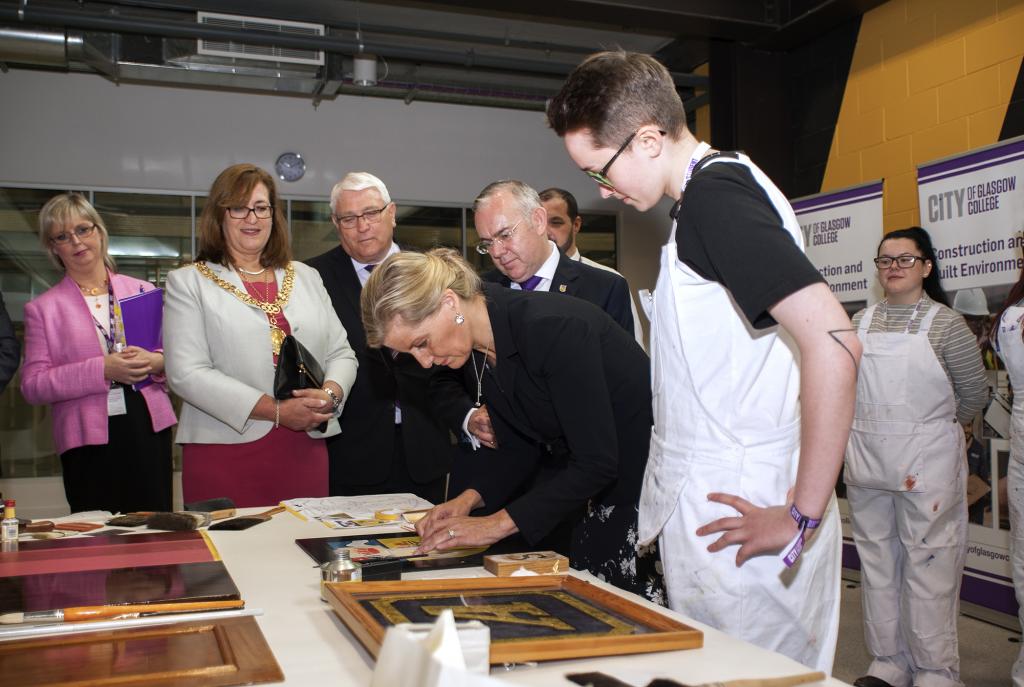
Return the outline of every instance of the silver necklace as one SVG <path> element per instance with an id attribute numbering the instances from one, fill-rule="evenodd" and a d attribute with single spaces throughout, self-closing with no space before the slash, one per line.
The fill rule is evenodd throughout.
<path id="1" fill-rule="evenodd" d="M 241 272 L 248 275 L 253 276 L 258 276 L 264 273 L 267 269 L 267 267 L 262 267 L 264 268 L 258 271 L 250 271 L 240 267 L 236 265 L 236 269 Z"/>
<path id="2" fill-rule="evenodd" d="M 489 353 L 489 345 L 485 348 L 483 365 L 478 369 L 475 357 L 475 352 L 471 350 L 471 359 L 472 361 L 477 384 L 476 400 L 474 405 L 475 409 L 481 407 L 482 389 L 482 379 L 487 367 L 487 357 Z"/>

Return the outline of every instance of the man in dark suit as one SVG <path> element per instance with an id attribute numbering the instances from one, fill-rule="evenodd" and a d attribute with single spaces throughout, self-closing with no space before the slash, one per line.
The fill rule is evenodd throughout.
<path id="1" fill-rule="evenodd" d="M 548 291 L 577 297 L 597 305 L 633 337 L 634 327 L 628 285 L 621 275 L 592 267 L 567 258 L 547 236 L 547 214 L 539 196 L 533 188 L 519 180 L 504 180 L 489 184 L 479 194 L 474 202 L 475 229 L 480 240 L 476 247 L 478 252 L 490 256 L 496 268 L 482 275 L 484 280 L 527 291 Z M 497 442 L 486 405 L 476 409 L 468 396 L 456 403 L 451 384 L 440 387 L 444 395 L 435 398 L 449 408 L 462 404 L 466 409 L 459 434 L 475 448 L 481 446 L 495 447 Z"/>
<path id="2" fill-rule="evenodd" d="M 561 253 L 547 235 L 547 213 L 537 192 L 519 180 L 505 180 L 492 183 L 483 189 L 474 202 L 475 228 L 480 240 L 475 249 L 482 254 L 490 255 L 496 269 L 482 275 L 485 280 L 524 290 L 560 292 L 590 301 L 604 310 L 632 336 L 635 325 L 631 311 L 628 283 L 620 275 L 595 268 L 570 259 Z"/>
<path id="3" fill-rule="evenodd" d="M 341 245 L 306 262 L 317 269 L 360 362 L 357 376 L 340 418 L 342 433 L 327 440 L 330 460 L 330 495 L 351 495 L 412 492 L 436 504 L 444 499 L 445 480 L 451 460 L 449 433 L 433 418 L 426 398 L 430 371 L 422 369 L 405 355 L 395 356 L 388 349 L 368 349 L 360 312 L 360 293 L 373 268 L 389 255 L 400 250 L 393 240 L 397 211 L 383 182 L 371 173 L 357 172 L 347 174 L 331 191 L 332 221 L 337 229 Z"/>

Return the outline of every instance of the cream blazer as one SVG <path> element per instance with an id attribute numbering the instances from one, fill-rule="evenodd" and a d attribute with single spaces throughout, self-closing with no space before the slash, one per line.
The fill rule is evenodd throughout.
<path id="1" fill-rule="evenodd" d="M 175 442 L 229 444 L 252 442 L 266 435 L 274 425 L 272 421 L 249 419 L 249 413 L 263 394 L 273 396 L 274 369 L 268 322 L 263 310 L 245 303 L 204 276 L 192 264 L 169 272 L 166 283 L 163 330 L 166 375 L 171 389 L 184 400 Z M 293 334 L 322 364 L 326 380 L 335 381 L 342 389 L 346 400 L 356 377 L 358 362 L 317 271 L 300 262 L 292 262 L 295 272 L 293 291 L 283 310 Z M 238 272 L 218 264 L 208 264 L 213 273 L 245 292 Z M 336 418 L 330 419 L 326 432 L 309 431 L 309 436 L 316 438 L 332 436 L 341 431 Z M 282 285 L 284 269 L 275 270 L 278 286 Z"/>

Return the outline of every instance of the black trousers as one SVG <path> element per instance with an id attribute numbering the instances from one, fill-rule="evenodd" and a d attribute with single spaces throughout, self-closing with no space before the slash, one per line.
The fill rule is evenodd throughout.
<path id="1" fill-rule="evenodd" d="M 171 427 L 153 433 L 151 417 L 142 394 L 126 386 L 124 390 L 127 414 L 108 417 L 108 443 L 104 445 L 87 445 L 68 450 L 60 455 L 66 496 L 72 512 L 99 510 L 124 513 L 136 511 L 170 511 L 172 507 L 172 462 Z"/>
<path id="2" fill-rule="evenodd" d="M 409 473 L 400 423 L 394 425 L 394 447 L 390 473 L 385 480 L 371 484 L 355 484 L 343 479 L 332 481 L 331 495 L 352 496 L 395 493 L 412 493 L 435 504 L 443 503 L 445 495 L 445 477 L 423 483 L 413 481 Z"/>

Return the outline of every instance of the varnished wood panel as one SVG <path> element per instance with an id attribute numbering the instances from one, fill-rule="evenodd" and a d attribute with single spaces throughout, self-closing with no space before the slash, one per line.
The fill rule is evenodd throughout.
<path id="1" fill-rule="evenodd" d="M 52 637 L 0 643 L 0 675 L 3 683 L 25 687 L 128 687 L 147 685 L 194 687 L 217 687 L 282 681 L 283 674 L 253 617 L 242 617 L 210 621 Z"/>

